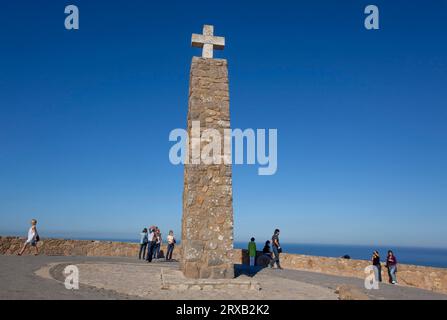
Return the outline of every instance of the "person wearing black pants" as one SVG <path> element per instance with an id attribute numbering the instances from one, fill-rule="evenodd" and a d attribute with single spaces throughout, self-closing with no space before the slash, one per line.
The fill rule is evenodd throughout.
<path id="1" fill-rule="evenodd" d="M 149 248 L 148 249 L 147 262 L 152 262 L 153 255 L 156 245 L 156 241 L 152 241 L 148 243 Z"/>
<path id="2" fill-rule="evenodd" d="M 145 259 L 147 246 L 148 242 L 148 233 L 147 228 L 144 228 L 141 234 L 140 245 L 139 256 L 139 260 L 143 259 L 141 258 Z"/>
<path id="3" fill-rule="evenodd" d="M 375 267 L 374 271 L 375 275 L 375 279 L 379 282 L 382 282 L 381 267 L 380 256 L 378 251 L 377 250 L 373 252 L 372 261 L 373 266 Z"/>

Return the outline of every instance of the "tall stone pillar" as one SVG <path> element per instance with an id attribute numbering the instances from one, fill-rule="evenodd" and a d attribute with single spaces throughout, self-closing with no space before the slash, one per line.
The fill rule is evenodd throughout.
<path id="1" fill-rule="evenodd" d="M 211 278 L 218 279 L 235 277 L 232 260 L 233 238 L 232 174 L 231 165 L 225 164 L 223 160 L 221 164 L 206 164 L 202 161 L 198 164 L 194 164 L 192 159 L 189 164 L 185 164 L 184 171 L 183 211 L 182 224 L 182 251 L 181 269 L 186 277 L 195 278 Z M 189 136 L 189 146 L 190 153 L 194 153 L 194 148 L 198 148 L 197 142 L 194 138 L 193 122 L 200 121 L 200 131 L 201 135 L 206 129 L 216 129 L 224 138 L 224 129 L 230 129 L 228 74 L 227 61 L 223 59 L 215 59 L 199 57 L 193 57 L 190 74 L 189 105 L 187 123 L 187 129 Z M 202 152 L 207 144 L 203 140 L 199 147 Z M 222 139 L 221 148 L 221 154 L 224 155 L 224 143 Z M 189 159 L 193 158 L 194 154 L 190 154 Z"/>

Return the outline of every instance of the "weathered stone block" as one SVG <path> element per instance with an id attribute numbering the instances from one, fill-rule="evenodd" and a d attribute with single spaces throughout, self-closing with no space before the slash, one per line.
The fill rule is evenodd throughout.
<path id="1" fill-rule="evenodd" d="M 199 276 L 201 279 L 205 279 L 210 278 L 211 274 L 211 272 L 210 268 L 203 266 L 200 269 Z"/>
<path id="2" fill-rule="evenodd" d="M 200 273 L 199 272 L 199 267 L 196 262 L 186 262 L 182 264 L 183 270 L 182 270 L 185 276 L 191 278 L 199 278 Z"/>
<path id="3" fill-rule="evenodd" d="M 187 262 L 199 261 L 201 258 L 202 253 L 204 249 L 204 244 L 202 241 L 198 240 L 184 240 L 183 249 L 183 260 Z"/>
<path id="4" fill-rule="evenodd" d="M 234 266 L 231 264 L 227 264 L 229 265 L 224 265 L 216 267 L 210 267 L 211 269 L 211 274 L 210 278 L 215 279 L 230 279 L 234 278 Z"/>

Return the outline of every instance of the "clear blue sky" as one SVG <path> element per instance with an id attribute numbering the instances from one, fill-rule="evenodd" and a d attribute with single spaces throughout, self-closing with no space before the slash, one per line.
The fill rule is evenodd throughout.
<path id="1" fill-rule="evenodd" d="M 2 2 L 0 13 L 0 234 L 25 234 L 31 217 L 38 218 L 41 236 L 56 235 L 68 237 L 137 237 L 143 226 L 153 224 L 180 233 L 183 167 L 171 165 L 168 158 L 170 130 L 186 126 L 188 82 L 191 57 L 201 51 L 190 47 L 191 33 L 200 33 L 204 23 L 215 24 L 215 34 L 227 37 L 227 48 L 215 55 L 229 60 L 232 127 L 237 128 L 278 128 L 278 173 L 273 176 L 258 176 L 256 166 L 236 166 L 233 171 L 235 238 L 244 241 L 253 235 L 260 241 L 270 237 L 274 227 L 282 229 L 282 242 L 447 246 L 447 41 L 447 1 L 142 1 L 49 1 L 17 1 Z M 375 3 L 380 9 L 380 31 L 368 31 L 363 27 L 364 7 Z M 80 31 L 64 30 L 64 6 L 75 3 L 80 8 Z"/>

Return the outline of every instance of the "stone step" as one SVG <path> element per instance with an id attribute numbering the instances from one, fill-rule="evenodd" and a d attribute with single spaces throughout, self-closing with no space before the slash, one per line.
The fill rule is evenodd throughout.
<path id="1" fill-rule="evenodd" d="M 165 268 L 161 268 L 161 289 L 166 290 L 178 290 L 182 291 L 187 290 L 214 290 L 219 289 L 224 290 L 228 289 L 247 290 L 261 290 L 260 284 L 256 281 L 251 280 L 249 277 L 243 276 L 233 279 L 190 279 L 185 277 L 181 271 Z"/>

